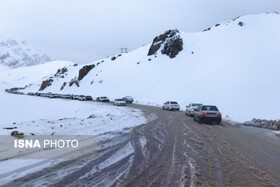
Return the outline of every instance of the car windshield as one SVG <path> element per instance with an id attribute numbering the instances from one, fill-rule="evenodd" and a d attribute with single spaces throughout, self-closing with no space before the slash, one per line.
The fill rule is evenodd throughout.
<path id="1" fill-rule="evenodd" d="M 170 102 L 170 104 L 179 104 L 176 102 Z"/>
<path id="2" fill-rule="evenodd" d="M 192 104 L 192 106 L 198 107 L 199 106 L 203 104 Z"/>
<path id="3" fill-rule="evenodd" d="M 213 111 L 218 111 L 218 108 L 215 106 L 204 106 L 203 105 L 202 110 Z"/>

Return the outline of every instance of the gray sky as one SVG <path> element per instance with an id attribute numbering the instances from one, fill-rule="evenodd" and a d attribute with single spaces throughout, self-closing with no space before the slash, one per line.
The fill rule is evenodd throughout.
<path id="1" fill-rule="evenodd" d="M 162 33 L 166 30 L 176 28 L 182 31 L 191 32 L 195 32 L 200 31 L 214 24 L 246 14 L 252 14 L 266 12 L 280 11 L 280 0 L 169 0 L 77 0 L 0 0 L 0 35 L 17 39 L 26 40 L 30 42 L 53 58 L 57 59 L 74 61 L 80 63 L 90 62 L 106 56 L 119 53 L 121 47 L 127 47 L 130 51 L 150 42 L 157 35 Z"/>

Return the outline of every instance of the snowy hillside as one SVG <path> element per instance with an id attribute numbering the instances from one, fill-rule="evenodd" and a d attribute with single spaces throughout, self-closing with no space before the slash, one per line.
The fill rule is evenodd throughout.
<path id="1" fill-rule="evenodd" d="M 3 65 L 0 64 L 0 72 L 6 71 L 11 69 L 7 66 Z"/>
<path id="2" fill-rule="evenodd" d="M 31 83 L 35 83 L 45 78 L 50 76 L 58 69 L 67 66 L 71 66 L 75 63 L 67 61 L 66 61 L 53 61 L 43 64 L 26 67 L 23 67 L 15 69 L 11 69 L 5 66 L 3 66 L 3 70 L 1 65 L 0 66 L 0 81 L 9 84 L 10 87 L 23 87 L 24 86 Z M 3 71 L 1 72 L 2 69 Z"/>
<path id="3" fill-rule="evenodd" d="M 262 14 L 245 16 L 216 25 L 199 33 L 170 32 L 155 38 L 153 43 L 145 46 L 126 54 L 122 54 L 95 62 L 84 67 L 81 65 L 68 67 L 60 70 L 54 75 L 44 79 L 45 83 L 42 88 L 42 80 L 26 90 L 36 92 L 41 88 L 42 92 L 89 94 L 95 97 L 104 95 L 112 99 L 128 95 L 133 96 L 137 103 L 160 105 L 167 100 L 175 100 L 179 102 L 183 111 L 189 102 L 198 102 L 217 105 L 225 117 L 238 121 L 250 120 L 254 118 L 279 119 L 278 111 L 280 90 L 279 82 L 280 38 L 280 14 Z M 155 47 L 151 50 L 150 46 Z"/>
<path id="4" fill-rule="evenodd" d="M 1 64 L 14 68 L 29 66 L 40 64 L 50 61 L 52 60 L 46 55 L 36 49 L 30 44 L 25 41 L 20 41 L 20 42 L 15 40 L 7 39 L 0 37 L 0 64 Z"/>

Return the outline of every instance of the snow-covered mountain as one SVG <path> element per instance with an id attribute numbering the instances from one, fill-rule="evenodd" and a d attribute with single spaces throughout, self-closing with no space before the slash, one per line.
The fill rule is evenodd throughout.
<path id="1" fill-rule="evenodd" d="M 50 57 L 49 57 L 35 48 L 29 43 L 25 41 L 18 41 L 10 39 L 7 39 L 0 37 L 0 64 L 7 66 L 11 68 L 15 68 L 29 66 L 40 64 L 50 61 L 51 61 Z"/>
<path id="2" fill-rule="evenodd" d="M 85 65 L 73 65 L 60 69 L 52 76 L 44 79 L 26 90 L 36 92 L 40 90 L 44 92 L 85 94 L 95 96 L 107 96 L 112 99 L 128 95 L 133 96 L 138 103 L 159 105 L 168 100 L 177 100 L 183 109 L 191 102 L 197 102 L 217 105 L 225 117 L 238 121 L 248 120 L 255 118 L 278 119 L 279 115 L 278 111 L 280 90 L 279 82 L 280 56 L 279 50 L 280 46 L 280 14 L 268 14 L 252 15 L 244 16 L 222 23 L 217 24 L 203 32 L 195 33 L 187 33 L 171 30 L 155 38 L 152 44 L 147 45 L 126 54 L 122 54 Z"/>
<path id="3" fill-rule="evenodd" d="M 7 66 L 0 64 L 0 72 L 6 71 L 11 69 Z"/>

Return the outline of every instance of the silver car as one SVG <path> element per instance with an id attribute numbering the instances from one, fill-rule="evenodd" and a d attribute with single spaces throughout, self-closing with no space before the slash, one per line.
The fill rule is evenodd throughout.
<path id="1" fill-rule="evenodd" d="M 113 102 L 114 105 L 119 106 L 126 106 L 126 101 L 123 99 L 115 99 Z"/>
<path id="2" fill-rule="evenodd" d="M 127 103 L 133 103 L 134 100 L 131 96 L 127 96 L 123 98 L 126 102 Z"/>
<path id="3" fill-rule="evenodd" d="M 202 105 L 203 104 L 196 103 L 192 103 L 187 106 L 186 107 L 185 114 L 191 117 L 192 116 L 194 115 L 194 110 L 198 108 L 198 106 Z"/>
<path id="4" fill-rule="evenodd" d="M 222 120 L 222 116 L 217 107 L 213 105 L 200 105 L 196 110 L 195 108 L 194 116 L 194 120 L 198 122 L 198 123 L 209 122 L 217 122 L 215 123 L 220 124 Z"/>
<path id="5" fill-rule="evenodd" d="M 162 108 L 164 109 L 162 110 L 175 110 L 179 111 L 180 110 L 180 106 L 177 102 L 173 101 L 168 101 L 164 103 Z"/>

